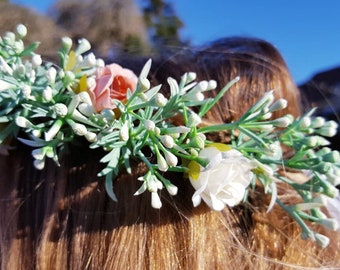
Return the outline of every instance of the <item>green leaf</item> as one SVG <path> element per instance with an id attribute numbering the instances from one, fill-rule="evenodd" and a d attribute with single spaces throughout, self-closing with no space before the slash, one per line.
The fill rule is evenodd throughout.
<path id="1" fill-rule="evenodd" d="M 107 193 L 112 200 L 116 202 L 118 201 L 116 196 L 114 192 L 113 191 L 113 177 L 112 173 L 110 173 L 106 175 L 105 184 L 105 188 Z"/>
<path id="2" fill-rule="evenodd" d="M 21 57 L 26 56 L 30 56 L 32 55 L 32 51 L 33 53 L 37 48 L 39 46 L 40 42 L 34 42 L 24 49 L 24 50 L 20 55 Z"/>

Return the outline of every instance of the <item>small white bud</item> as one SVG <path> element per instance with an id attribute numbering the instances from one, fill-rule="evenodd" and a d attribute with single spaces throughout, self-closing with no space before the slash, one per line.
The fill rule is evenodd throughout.
<path id="1" fill-rule="evenodd" d="M 330 239 L 328 237 L 321 234 L 315 234 L 315 240 L 317 244 L 323 248 L 327 247 L 329 245 L 330 241 Z"/>
<path id="2" fill-rule="evenodd" d="M 85 125 L 77 123 L 76 124 L 75 122 L 71 124 L 71 127 L 74 133 L 79 136 L 83 136 L 87 134 L 87 127 L 86 129 Z"/>
<path id="3" fill-rule="evenodd" d="M 328 218 L 326 219 L 322 219 L 318 220 L 318 223 L 334 231 L 338 230 L 339 228 L 339 224 L 337 220 L 332 218 Z"/>
<path id="4" fill-rule="evenodd" d="M 157 160 L 158 168 L 159 170 L 164 172 L 168 170 L 168 165 L 165 159 L 161 154 L 157 154 Z"/>
<path id="5" fill-rule="evenodd" d="M 63 78 L 65 83 L 68 84 L 74 81 L 75 79 L 75 74 L 71 71 L 66 71 L 65 74 L 64 78 Z"/>
<path id="6" fill-rule="evenodd" d="M 160 129 L 161 128 L 155 127 L 153 132 L 155 132 L 153 133 L 157 136 L 159 136 L 161 132 Z"/>
<path id="7" fill-rule="evenodd" d="M 90 77 L 88 79 L 87 77 L 87 82 L 88 88 L 94 88 L 96 86 L 96 82 L 94 78 Z"/>
<path id="8" fill-rule="evenodd" d="M 166 129 L 166 133 L 171 135 L 173 138 L 172 134 L 175 133 L 188 133 L 190 130 L 191 129 L 185 126 L 176 126 L 178 127 L 174 127 L 168 128 Z"/>
<path id="9" fill-rule="evenodd" d="M 31 87 L 28 85 L 24 85 L 22 89 L 22 93 L 25 99 L 28 99 L 30 97 L 31 93 Z"/>
<path id="10" fill-rule="evenodd" d="M 35 67 L 40 66 L 42 63 L 42 59 L 40 55 L 36 54 L 35 53 L 32 57 L 32 65 Z"/>
<path id="11" fill-rule="evenodd" d="M 97 135 L 93 132 L 89 132 L 89 130 L 85 135 L 85 139 L 86 137 L 87 141 L 91 142 L 95 142 L 97 139 Z"/>
<path id="12" fill-rule="evenodd" d="M 178 160 L 177 156 L 172 153 L 168 151 L 164 151 L 164 155 L 167 163 L 170 167 L 175 167 L 177 165 L 178 161 Z"/>
<path id="13" fill-rule="evenodd" d="M 208 82 L 206 81 L 202 81 L 200 82 L 199 82 L 197 86 L 200 92 L 201 91 L 206 91 L 208 88 Z"/>
<path id="14" fill-rule="evenodd" d="M 32 152 L 32 157 L 33 155 L 34 159 L 39 160 L 43 160 L 45 156 L 46 153 L 44 148 L 37 148 L 39 149 L 34 149 Z"/>
<path id="15" fill-rule="evenodd" d="M 144 101 L 142 102 L 147 102 L 148 100 L 148 98 L 146 94 L 144 93 L 140 93 L 139 97 L 140 95 L 140 98 Z"/>
<path id="16" fill-rule="evenodd" d="M 208 82 L 208 86 L 207 90 L 209 90 L 216 89 L 217 85 L 217 82 L 215 80 L 211 80 L 209 81 Z"/>
<path id="17" fill-rule="evenodd" d="M 196 80 L 197 76 L 195 72 L 188 72 L 187 75 L 187 83 L 192 82 L 190 81 Z"/>
<path id="18" fill-rule="evenodd" d="M 44 159 L 42 160 L 34 160 L 33 164 L 36 169 L 40 170 L 44 169 L 45 164 L 45 160 Z"/>
<path id="19" fill-rule="evenodd" d="M 82 54 L 90 50 L 91 49 L 91 45 L 89 41 L 87 39 L 83 38 L 79 40 L 78 41 L 78 46 L 75 52 L 78 55 Z"/>
<path id="20" fill-rule="evenodd" d="M 19 41 L 15 41 L 14 46 L 14 48 L 15 52 L 19 54 L 23 52 L 24 50 L 24 44 L 22 40 L 17 40 Z"/>
<path id="21" fill-rule="evenodd" d="M 57 72 L 55 68 L 54 67 L 50 67 L 46 72 L 46 75 L 45 75 L 47 79 L 50 84 L 54 84 L 55 82 L 55 80 Z"/>
<path id="22" fill-rule="evenodd" d="M 88 93 L 89 92 L 84 91 L 82 92 L 81 92 L 78 94 L 80 102 L 83 102 L 87 104 L 92 105 L 92 101 Z"/>
<path id="23" fill-rule="evenodd" d="M 68 111 L 68 109 L 66 105 L 62 103 L 58 103 L 53 106 L 53 109 L 57 115 L 61 117 L 65 117 L 67 115 Z"/>
<path id="24" fill-rule="evenodd" d="M 160 209 L 162 206 L 162 204 L 159 196 L 157 192 L 151 192 L 151 203 L 152 207 L 156 209 Z"/>
<path id="25" fill-rule="evenodd" d="M 78 109 L 80 113 L 81 112 L 84 115 L 88 117 L 92 116 L 94 112 L 94 111 L 93 107 L 85 103 L 82 103 L 78 105 Z"/>
<path id="26" fill-rule="evenodd" d="M 104 67 L 105 65 L 105 64 L 104 60 L 99 58 L 100 59 L 96 59 L 96 66 L 99 67 Z"/>
<path id="27" fill-rule="evenodd" d="M 309 128 L 311 124 L 311 120 L 310 117 L 305 117 L 301 118 L 301 119 L 299 123 L 300 128 L 305 129 Z"/>
<path id="28" fill-rule="evenodd" d="M 155 128 L 156 127 L 154 122 L 152 120 L 148 120 L 148 119 L 144 121 L 144 125 L 146 129 L 146 130 L 151 131 L 153 131 Z"/>
<path id="29" fill-rule="evenodd" d="M 288 103 L 288 101 L 286 99 L 280 98 L 269 107 L 269 112 L 272 112 L 284 109 L 287 107 Z"/>
<path id="30" fill-rule="evenodd" d="M 96 58 L 94 54 L 92 53 L 90 53 L 86 55 L 84 59 L 84 65 L 89 66 L 95 66 L 96 64 Z"/>
<path id="31" fill-rule="evenodd" d="M 201 123 L 202 121 L 201 117 L 197 116 L 199 115 L 193 112 L 192 111 L 189 115 L 188 120 L 188 127 L 195 127 Z"/>
<path id="32" fill-rule="evenodd" d="M 280 127 L 284 128 L 287 127 L 292 123 L 292 119 L 289 115 L 285 115 L 285 116 L 278 118 L 272 121 L 274 122 L 272 122 L 276 127 Z"/>
<path id="33" fill-rule="evenodd" d="M 312 120 L 311 127 L 312 128 L 319 128 L 323 126 L 324 126 L 324 125 L 326 121 L 323 117 L 316 117 Z"/>
<path id="34" fill-rule="evenodd" d="M 27 34 L 27 30 L 26 26 L 22 24 L 18 24 L 16 28 L 16 31 L 21 38 L 25 37 Z"/>
<path id="35" fill-rule="evenodd" d="M 71 38 L 67 37 L 63 37 L 62 40 L 62 44 L 63 48 L 67 53 L 71 48 L 73 43 Z"/>
<path id="36" fill-rule="evenodd" d="M 34 126 L 28 119 L 22 116 L 18 116 L 17 118 L 16 116 L 15 122 L 18 127 L 25 128 L 33 128 Z"/>
<path id="37" fill-rule="evenodd" d="M 6 32 L 4 38 L 3 36 L 3 41 L 9 45 L 14 45 L 15 41 L 15 34 L 12 32 Z"/>
<path id="38" fill-rule="evenodd" d="M 26 71 L 26 69 L 24 65 L 22 64 L 18 64 L 20 65 L 17 65 L 14 71 L 16 74 L 20 76 L 24 76 Z"/>
<path id="39" fill-rule="evenodd" d="M 42 95 L 45 101 L 49 102 L 50 101 L 53 99 L 52 91 L 51 87 L 48 86 L 43 90 Z"/>
<path id="40" fill-rule="evenodd" d="M 40 138 L 42 133 L 41 134 L 41 130 L 39 129 L 35 129 L 32 131 L 32 135 L 38 138 Z"/>
<path id="41" fill-rule="evenodd" d="M 175 196 L 173 195 L 177 195 L 178 191 L 178 188 L 174 185 L 170 183 L 165 186 L 170 195 Z"/>
<path id="42" fill-rule="evenodd" d="M 123 141 L 128 141 L 129 139 L 129 132 L 128 121 L 124 122 L 124 123 L 121 129 L 120 130 L 120 139 Z"/>
<path id="43" fill-rule="evenodd" d="M 150 87 L 150 81 L 146 78 L 141 78 L 140 81 L 142 89 L 142 91 L 145 91 L 149 89 Z M 133 90 L 135 89 L 131 89 L 129 90 Z"/>
<path id="44" fill-rule="evenodd" d="M 160 139 L 163 145 L 168 148 L 172 148 L 174 145 L 174 141 L 173 137 L 172 137 L 169 135 L 163 135 L 159 137 L 161 138 Z"/>
<path id="45" fill-rule="evenodd" d="M 168 102 L 167 98 L 165 98 L 163 94 L 159 93 L 158 92 L 155 96 L 155 101 L 157 106 L 162 107 L 164 107 L 167 103 Z"/>

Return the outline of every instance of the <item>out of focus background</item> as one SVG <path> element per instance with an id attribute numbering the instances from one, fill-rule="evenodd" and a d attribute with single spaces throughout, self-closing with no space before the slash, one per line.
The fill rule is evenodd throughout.
<path id="1" fill-rule="evenodd" d="M 81 37 L 86 37 L 91 43 L 96 54 L 105 59 L 112 59 L 123 52 L 127 52 L 131 55 L 156 55 L 160 52 L 172 54 L 183 48 L 202 45 L 222 37 L 238 35 L 262 38 L 274 44 L 282 54 L 285 59 L 293 77 L 306 98 L 306 105 L 319 107 L 318 113 L 339 123 L 340 101 L 340 0 L 319 1 L 301 0 L 297 1 L 281 0 L 274 1 L 270 0 L 255 1 L 251 0 L 237 1 L 219 0 L 66 0 L 0 0 L 0 35 L 9 30 L 13 31 L 18 23 L 24 23 L 30 32 L 27 42 L 40 40 L 39 53 L 54 60 L 62 36 L 69 36 L 76 40 Z"/>

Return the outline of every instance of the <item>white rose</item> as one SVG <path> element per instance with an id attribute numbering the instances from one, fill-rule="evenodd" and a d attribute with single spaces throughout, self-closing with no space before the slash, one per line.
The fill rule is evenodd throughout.
<path id="1" fill-rule="evenodd" d="M 189 179 L 196 191 L 193 196 L 192 199 L 194 206 L 199 205 L 202 198 L 208 206 L 214 210 L 222 210 L 226 205 L 230 206 L 234 206 L 241 202 L 245 195 L 246 190 L 253 178 L 253 173 L 251 170 L 257 167 L 255 162 L 244 157 L 239 151 L 230 148 L 230 146 L 218 143 L 214 143 L 200 151 L 199 156 L 201 158 L 208 159 L 209 163 L 205 168 L 199 165 L 197 162 L 191 161 L 189 165 Z"/>

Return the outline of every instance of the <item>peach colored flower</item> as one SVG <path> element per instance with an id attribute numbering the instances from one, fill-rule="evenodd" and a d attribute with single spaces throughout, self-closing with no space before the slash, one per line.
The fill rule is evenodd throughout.
<path id="1" fill-rule="evenodd" d="M 96 83 L 88 88 L 87 92 L 88 92 L 92 101 L 94 108 L 97 112 L 101 112 L 104 109 L 112 109 L 117 108 L 112 101 L 114 99 L 122 101 L 126 100 L 126 94 L 128 89 L 134 91 L 136 87 L 137 83 L 137 77 L 131 70 L 123 68 L 117 64 L 111 64 L 104 67 L 101 67 L 97 69 Z"/>

